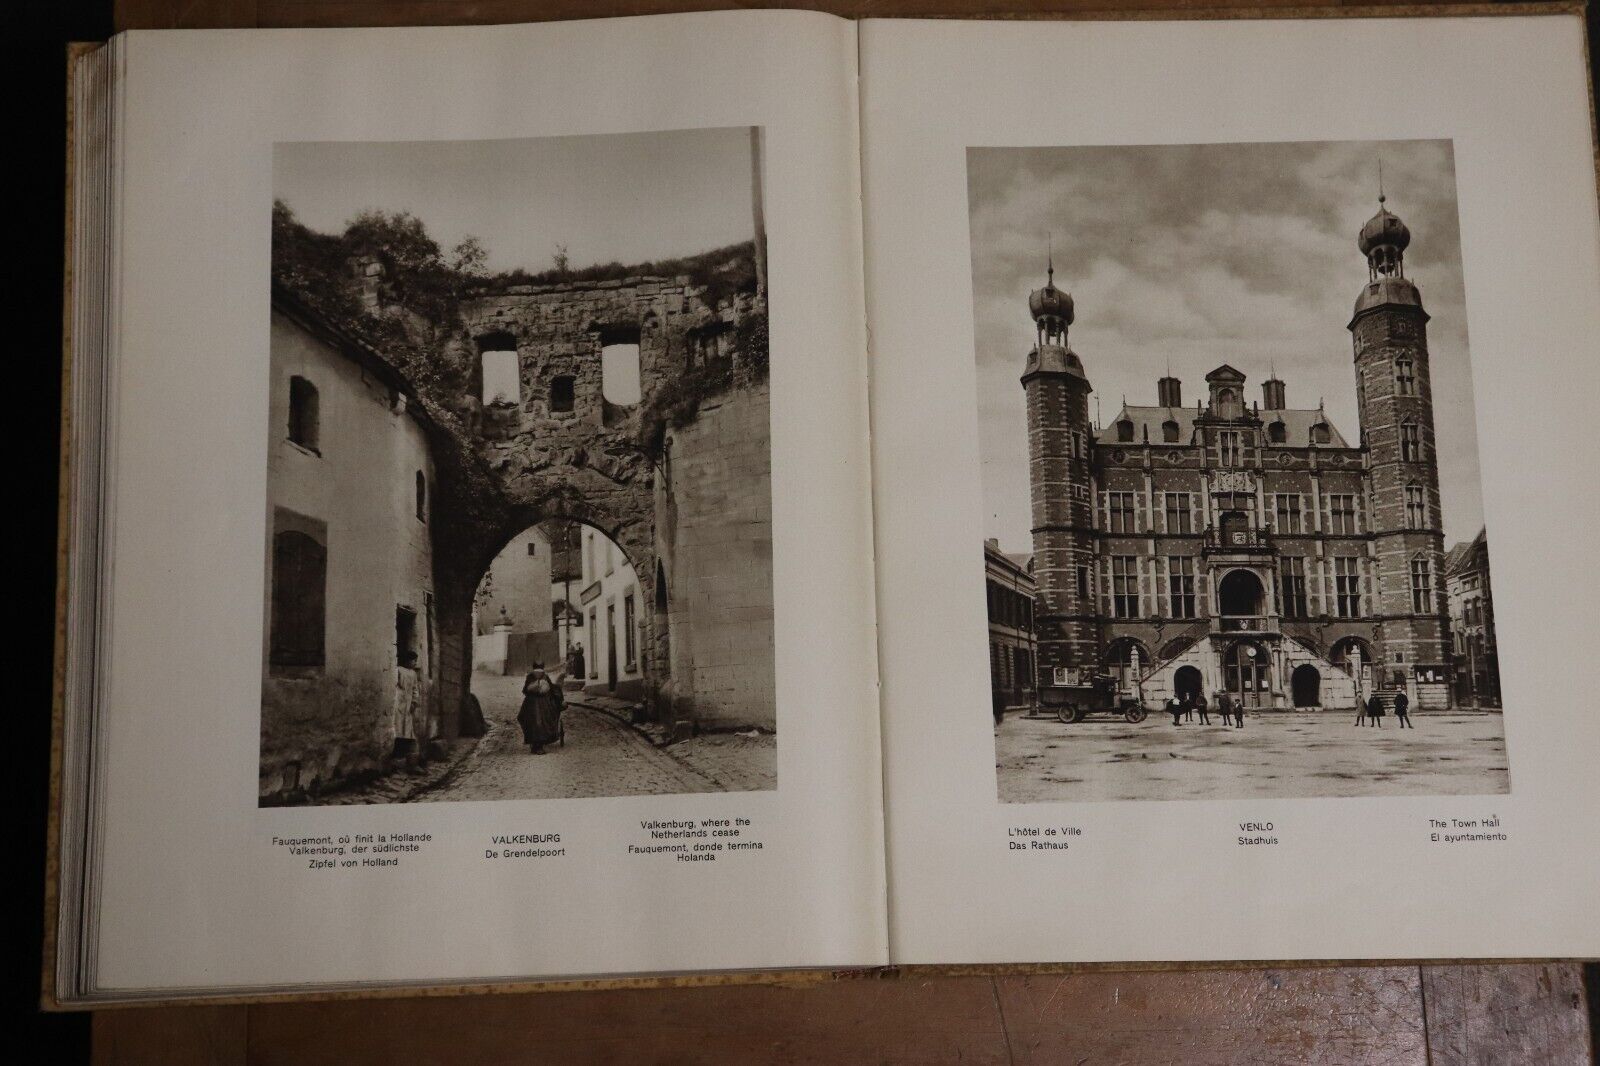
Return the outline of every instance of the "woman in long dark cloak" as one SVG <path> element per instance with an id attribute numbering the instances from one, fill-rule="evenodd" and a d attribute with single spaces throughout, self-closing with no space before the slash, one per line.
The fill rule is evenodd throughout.
<path id="1" fill-rule="evenodd" d="M 534 754 L 543 754 L 545 745 L 558 739 L 561 731 L 560 722 L 563 700 L 560 687 L 545 670 L 542 663 L 536 663 L 532 671 L 526 676 L 523 687 L 523 698 L 517 718 L 525 740 Z"/>

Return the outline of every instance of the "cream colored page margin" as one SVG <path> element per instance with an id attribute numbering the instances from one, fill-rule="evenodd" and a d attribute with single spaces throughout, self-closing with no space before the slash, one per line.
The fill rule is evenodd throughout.
<path id="1" fill-rule="evenodd" d="M 121 336 L 111 683 L 106 723 L 105 857 L 98 973 L 102 988 L 213 987 L 876 964 L 886 961 L 857 125 L 855 25 L 805 13 L 729 13 L 514 27 L 132 34 L 127 40 L 124 326 Z M 274 141 L 502 138 L 748 125 L 764 126 L 769 253 L 779 790 L 771 793 L 266 810 L 256 808 L 272 151 Z M 434 834 L 428 851 L 379 877 L 319 876 L 268 843 L 271 837 L 397 830 Z M 627 857 L 642 818 L 751 817 L 765 850 L 695 864 Z M 561 863 L 484 863 L 490 833 L 559 832 L 570 857 Z"/>
<path id="2" fill-rule="evenodd" d="M 1575 16 L 1436 20 L 1119 23 L 958 23 L 870 21 L 862 29 L 863 152 L 869 308 L 892 956 L 900 963 L 1595 955 L 1600 949 L 1592 905 L 1600 888 L 1599 788 L 1594 768 L 1600 733 L 1589 676 L 1600 584 L 1589 547 L 1598 517 L 1593 400 L 1600 392 L 1600 248 L 1581 20 Z M 989 701 L 965 153 L 968 146 L 1142 144 L 1442 137 L 1454 139 L 1486 515 L 1491 537 L 1512 794 L 1494 797 L 1001 805 L 997 802 Z M 1428 845 L 1427 817 L 1477 817 L 1498 811 L 1510 842 L 1486 847 Z M 1007 853 L 1008 825 L 1079 825 L 1085 834 L 1066 854 Z M 1233 843 L 1241 820 L 1274 821 L 1281 846 L 1246 850 Z"/>

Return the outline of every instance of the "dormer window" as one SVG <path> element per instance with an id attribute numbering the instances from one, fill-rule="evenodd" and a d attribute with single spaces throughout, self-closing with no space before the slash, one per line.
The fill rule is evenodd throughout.
<path id="1" fill-rule="evenodd" d="M 1318 445 L 1325 445 L 1330 443 L 1331 439 L 1331 434 L 1328 424 L 1324 422 L 1318 422 L 1313 425 L 1310 430 L 1310 443 Z"/>
<path id="2" fill-rule="evenodd" d="M 1127 419 L 1122 419 L 1116 423 L 1117 441 L 1126 443 L 1134 441 L 1134 426 L 1131 420 Z"/>
<path id="3" fill-rule="evenodd" d="M 1281 422 L 1273 422 L 1268 427 L 1268 437 L 1270 442 L 1274 444 L 1284 444 L 1286 441 L 1286 426 Z"/>
<path id="4" fill-rule="evenodd" d="M 1177 443 L 1179 439 L 1180 428 L 1177 422 L 1169 419 L 1163 423 L 1162 429 L 1163 439 L 1164 443 Z"/>

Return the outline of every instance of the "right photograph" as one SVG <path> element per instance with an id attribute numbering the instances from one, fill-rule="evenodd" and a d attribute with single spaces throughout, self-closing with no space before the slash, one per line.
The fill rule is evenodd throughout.
<path id="1" fill-rule="evenodd" d="M 1448 140 L 968 149 L 967 153 L 990 674 L 998 796 L 1004 802 L 1499 794 L 1509 792 L 1487 534 L 1484 526 L 1453 153 Z"/>

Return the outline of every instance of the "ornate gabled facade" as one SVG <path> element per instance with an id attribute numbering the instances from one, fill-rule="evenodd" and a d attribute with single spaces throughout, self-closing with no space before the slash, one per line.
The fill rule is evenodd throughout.
<path id="1" fill-rule="evenodd" d="M 1022 375 L 1028 423 L 1041 692 L 1108 669 L 1150 704 L 1175 692 L 1231 690 L 1252 707 L 1350 707 L 1376 688 L 1405 687 L 1416 706 L 1449 706 L 1452 670 L 1425 313 L 1417 286 L 1403 275 L 1409 230 L 1381 206 L 1358 238 L 1370 270 L 1348 326 L 1353 338 L 1360 431 L 1354 444 L 1317 408 L 1289 408 L 1287 385 L 1274 374 L 1262 382 L 1259 400 L 1248 398 L 1246 373 L 1226 364 L 1205 375 L 1205 395 L 1186 408 L 1177 377 L 1160 378 L 1154 406 L 1123 406 L 1104 428 L 1090 424 L 1086 365 L 1067 340 L 1075 312 L 1072 298 L 1049 281 L 1028 300 L 1038 334 Z"/>

